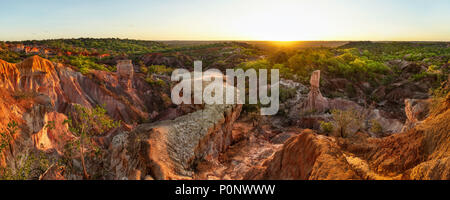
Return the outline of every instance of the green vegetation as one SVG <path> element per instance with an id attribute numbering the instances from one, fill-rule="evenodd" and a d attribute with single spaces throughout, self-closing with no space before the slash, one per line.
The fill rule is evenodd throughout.
<path id="1" fill-rule="evenodd" d="M 440 107 L 445 101 L 447 97 L 447 96 L 450 92 L 450 82 L 443 82 L 441 86 L 435 89 L 430 91 L 431 95 L 430 114 L 434 115 L 439 113 L 438 112 L 441 110 Z"/>
<path id="2" fill-rule="evenodd" d="M 297 92 L 297 89 L 295 88 L 291 88 L 281 87 L 279 88 L 280 92 L 279 96 L 280 98 L 280 102 L 283 103 L 292 98 L 296 96 Z"/>
<path id="3" fill-rule="evenodd" d="M 0 132 L 0 157 L 6 154 L 5 150 L 9 151 L 10 155 L 15 157 L 14 164 L 6 167 L 0 167 L 0 180 L 29 180 L 34 178 L 38 175 L 42 174 L 49 166 L 49 162 L 45 155 L 41 154 L 38 155 L 32 152 L 26 152 L 21 154 L 18 152 L 13 151 L 13 147 L 14 139 L 17 134 L 19 130 L 19 126 L 17 122 L 13 120 L 8 123 L 6 129 Z"/>
<path id="4" fill-rule="evenodd" d="M 3 168 L 0 168 L 0 180 L 27 180 L 38 179 L 40 175 L 42 175 L 48 169 L 50 165 L 50 161 L 48 159 L 45 154 L 41 153 L 42 154 L 38 154 L 31 152 L 25 152 L 24 154 L 18 155 L 15 159 L 14 165 Z"/>
<path id="5" fill-rule="evenodd" d="M 332 133 L 334 130 L 334 126 L 332 122 L 327 122 L 321 121 L 320 124 L 321 130 L 328 135 Z"/>
<path id="6" fill-rule="evenodd" d="M 3 150 L 8 149 L 11 151 L 12 151 L 12 149 L 11 144 L 14 139 L 14 136 L 17 132 L 19 130 L 18 125 L 16 121 L 12 121 L 7 124 L 6 130 L 4 130 L 1 132 L 0 133 L 0 154 L 4 153 L 3 152 Z"/>
<path id="7" fill-rule="evenodd" d="M 371 126 L 370 130 L 372 133 L 379 134 L 383 132 L 383 128 L 380 123 L 376 120 L 371 120 Z"/>
<path id="8" fill-rule="evenodd" d="M 112 67 L 108 67 L 104 65 L 98 64 L 96 63 L 94 59 L 89 57 L 83 56 L 70 56 L 69 59 L 69 64 L 78 67 L 79 71 L 83 74 L 88 74 L 90 69 L 93 69 L 105 71 L 112 71 L 115 69 Z"/>
<path id="9" fill-rule="evenodd" d="M 404 59 L 408 61 L 427 61 L 435 65 L 442 65 L 447 63 L 450 57 L 450 48 L 447 48 L 447 43 L 427 42 L 400 42 L 380 43 L 366 42 L 352 42 L 340 47 L 340 49 L 356 48 L 367 53 L 365 54 L 369 59 L 382 62 L 387 61 L 399 59 Z"/>
<path id="10" fill-rule="evenodd" d="M 381 74 L 386 74 L 390 69 L 384 64 L 380 62 L 372 60 L 364 56 L 360 55 L 356 49 L 337 49 L 320 48 L 316 49 L 307 49 L 294 52 L 285 52 L 281 51 L 274 54 L 269 57 L 268 60 L 251 61 L 237 66 L 244 69 L 252 68 L 257 69 L 279 69 L 281 77 L 289 79 L 293 79 L 304 83 L 308 83 L 310 74 L 315 70 L 321 70 L 330 76 L 339 77 L 344 77 L 349 78 L 354 81 L 358 81 L 370 79 L 374 80 Z"/>
<path id="11" fill-rule="evenodd" d="M 152 65 L 148 67 L 146 71 L 149 73 L 153 74 L 164 75 L 170 75 L 174 70 L 173 68 L 167 67 L 163 65 Z"/>
<path id="12" fill-rule="evenodd" d="M 167 48 L 167 46 L 161 43 L 152 41 L 135 40 L 127 39 L 109 38 L 105 39 L 83 38 L 77 39 L 65 39 L 45 40 L 35 41 L 37 40 L 27 41 L 22 42 L 26 45 L 38 45 L 42 46 L 44 45 L 53 48 L 59 49 L 63 51 L 67 51 L 75 53 L 89 52 L 102 53 L 110 53 L 116 55 L 124 54 L 128 55 L 133 54 L 141 54 L 154 52 L 160 50 Z"/>
<path id="13" fill-rule="evenodd" d="M 338 132 L 339 136 L 343 138 L 345 138 L 349 136 L 349 129 L 351 125 L 358 126 L 358 128 L 360 128 L 364 119 L 360 112 L 357 111 L 352 109 L 346 110 L 341 110 L 335 109 L 331 111 L 331 112 L 333 120 L 334 126 Z"/>
<path id="14" fill-rule="evenodd" d="M 213 67 L 223 69 L 233 67 L 237 64 L 245 61 L 250 57 L 255 57 L 261 55 L 260 51 L 252 45 L 240 42 L 166 42 L 171 44 L 169 45 L 161 42 L 137 40 L 109 38 L 103 39 L 85 38 L 73 39 L 35 40 L 16 42 L 0 43 L 0 59 L 10 62 L 16 63 L 21 61 L 31 55 L 24 52 L 14 52 L 8 50 L 7 45 L 11 45 L 24 44 L 27 48 L 36 47 L 41 51 L 37 54 L 54 62 L 69 64 L 75 66 L 82 74 L 87 74 L 92 69 L 107 71 L 115 71 L 114 65 L 118 59 L 130 59 L 135 63 L 142 63 L 143 56 L 155 53 L 164 58 L 162 62 L 166 62 L 175 65 L 170 67 L 180 67 L 179 65 L 186 67 L 192 67 L 192 60 L 202 60 L 205 67 Z"/>
<path id="15" fill-rule="evenodd" d="M 4 50 L 0 49 L 0 59 L 6 61 L 6 62 L 15 63 L 21 62 L 23 60 L 23 56 L 22 58 L 21 55 L 12 51 Z"/>
<path id="16" fill-rule="evenodd" d="M 93 136 L 100 135 L 107 131 L 120 125 L 120 122 L 116 122 L 111 119 L 106 113 L 105 109 L 99 106 L 93 109 L 89 109 L 81 106 L 82 105 L 75 105 L 76 114 L 74 113 L 76 120 L 68 119 L 64 123 L 69 125 L 69 129 L 74 135 L 78 137 L 77 139 L 66 145 L 66 151 L 64 156 L 68 157 L 67 161 L 75 155 L 73 151 L 75 146 L 79 150 L 81 163 L 83 168 L 83 176 L 85 180 L 90 178 L 86 165 L 85 160 L 85 153 L 90 153 L 86 156 L 92 157 L 96 157 L 101 156 L 100 148 L 93 142 Z"/>
<path id="17" fill-rule="evenodd" d="M 162 80 L 158 78 L 156 78 L 152 75 L 151 75 L 145 79 L 146 82 L 154 87 L 164 87 L 168 85 Z"/>

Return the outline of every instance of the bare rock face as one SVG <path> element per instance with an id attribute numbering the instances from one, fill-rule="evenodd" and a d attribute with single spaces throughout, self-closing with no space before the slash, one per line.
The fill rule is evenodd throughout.
<path id="1" fill-rule="evenodd" d="M 112 152 L 111 166 L 116 173 L 114 179 L 121 179 L 128 178 L 138 170 L 141 175 L 138 179 L 142 179 L 149 175 L 158 180 L 179 179 L 192 179 L 196 162 L 205 159 L 214 159 L 218 157 L 219 153 L 225 151 L 232 141 L 232 124 L 239 116 L 242 106 L 240 105 L 207 105 L 204 109 L 178 118 L 173 120 L 141 125 L 128 134 L 122 134 L 115 137 L 111 146 Z"/>
<path id="2" fill-rule="evenodd" d="M 129 78 L 133 78 L 134 72 L 134 70 L 133 65 L 131 60 L 120 60 L 118 61 L 117 62 L 117 72 L 119 75 L 120 76 Z"/>
<path id="3" fill-rule="evenodd" d="M 67 113 L 69 104 L 79 104 L 85 107 L 90 108 L 100 105 L 104 105 L 109 115 L 128 124 L 149 118 L 150 114 L 165 109 L 166 104 L 163 98 L 164 92 L 155 90 L 145 82 L 144 78 L 134 74 L 133 66 L 130 61 L 120 61 L 118 65 L 118 72 L 114 73 L 102 71 L 91 70 L 91 75 L 88 77 L 61 64 L 56 64 L 49 61 L 38 56 L 33 56 L 17 64 L 10 63 L 0 60 L 0 87 L 6 89 L 10 92 L 19 94 L 23 96 L 42 96 L 35 101 L 45 101 L 52 105 L 57 112 Z"/>
<path id="4" fill-rule="evenodd" d="M 402 124 L 399 120 L 390 118 L 385 116 L 384 112 L 382 110 L 374 109 L 369 113 L 368 117 L 369 121 L 375 121 L 381 125 L 383 134 L 388 135 L 389 135 L 402 132 L 403 122 Z M 371 133 L 376 137 L 380 137 L 380 135 L 375 135 L 375 133 Z"/>
<path id="5" fill-rule="evenodd" d="M 144 179 L 148 176 L 158 180 L 185 179 L 193 179 L 196 166 L 200 161 L 208 160 L 212 162 L 218 159 L 219 153 L 224 152 L 232 142 L 232 125 L 239 116 L 243 105 L 231 104 L 232 105 L 223 104 L 213 104 L 207 105 L 202 109 L 177 118 L 173 120 L 162 121 L 150 124 L 142 124 L 128 134 L 120 134 L 114 138 L 109 150 L 112 152 L 110 165 L 111 171 L 116 172 L 112 179 Z M 203 80 L 204 86 L 203 90 L 210 81 Z"/>
<path id="6" fill-rule="evenodd" d="M 307 128 L 317 130 L 320 128 L 320 121 L 332 121 L 332 115 L 326 112 L 334 109 L 341 110 L 354 110 L 363 114 L 364 118 L 364 124 L 367 124 L 374 120 L 380 124 L 383 130 L 383 134 L 388 135 L 400 132 L 404 124 L 398 120 L 393 118 L 386 113 L 377 109 L 366 108 L 353 101 L 342 98 L 324 98 L 319 89 L 320 81 L 320 71 L 313 71 L 310 82 L 311 85 L 309 94 L 305 97 L 300 93 L 295 99 L 297 103 L 289 106 L 288 116 L 296 122 L 294 123 L 303 128 Z M 344 82 L 342 85 L 346 85 L 348 81 L 341 80 L 330 81 L 333 83 Z M 352 133 L 356 133 L 360 128 L 355 126 L 356 127 L 350 128 Z M 374 137 L 381 137 L 385 135 L 374 135 Z M 367 126 L 362 128 L 368 128 Z"/>
<path id="7" fill-rule="evenodd" d="M 308 109 L 312 111 L 316 111 L 320 112 L 324 111 L 328 107 L 328 103 L 327 99 L 323 97 L 321 93 L 319 88 L 320 86 L 320 70 L 317 70 L 312 73 L 311 79 L 310 81 L 311 87 L 310 91 L 308 95 L 308 101 L 306 107 Z"/>
<path id="8" fill-rule="evenodd" d="M 241 105 L 207 105 L 204 109 L 178 118 L 174 120 L 160 122 L 153 124 L 144 124 L 139 126 L 127 135 L 119 135 L 115 137 L 111 148 L 113 152 L 113 157 L 111 160 L 111 165 L 116 173 L 114 179 L 120 179 L 127 178 L 137 171 L 140 171 L 141 175 L 138 179 L 142 179 L 146 176 L 149 175 L 158 180 L 179 179 L 192 179 L 194 167 L 197 161 L 205 159 L 214 159 L 218 157 L 219 153 L 225 151 L 232 141 L 232 124 L 238 117 L 242 108 Z"/>
<path id="9" fill-rule="evenodd" d="M 134 68 L 131 60 L 119 60 L 117 63 L 117 71 L 119 78 L 120 82 L 124 85 L 125 85 L 127 89 L 133 88 L 132 87 L 132 81 L 131 81 L 134 77 Z"/>
<path id="10" fill-rule="evenodd" d="M 64 150 L 64 145 L 70 140 L 74 139 L 74 137 L 68 128 L 67 124 L 64 124 L 64 121 L 67 120 L 67 116 L 61 113 L 55 112 L 51 112 L 49 113 L 45 113 L 42 119 L 45 125 L 45 126 L 41 128 L 38 132 L 32 135 L 33 143 L 36 149 L 41 150 L 47 152 L 51 151 L 55 151 L 61 154 Z"/>
<path id="11" fill-rule="evenodd" d="M 407 118 L 407 119 L 404 126 L 401 132 L 405 132 L 412 128 L 423 121 L 427 116 L 428 115 L 430 102 L 429 100 L 408 99 L 406 99 L 405 102 L 405 111 Z"/>
<path id="12" fill-rule="evenodd" d="M 360 177 L 355 173 L 347 162 L 345 157 L 336 144 L 329 138 L 317 135 L 310 130 L 306 130 L 296 137 L 289 139 L 285 144 L 282 150 L 276 153 L 273 157 L 273 159 L 266 162 L 263 167 L 253 169 L 246 175 L 245 179 L 272 180 L 336 180 L 359 179 Z"/>
<path id="13" fill-rule="evenodd" d="M 246 174 L 245 179 L 276 179 L 299 179 L 303 180 L 332 179 L 338 179 L 403 180 L 450 180 L 450 139 L 449 135 L 450 125 L 450 95 L 447 95 L 446 99 L 439 107 L 436 113 L 431 114 L 420 124 L 408 131 L 383 138 L 356 138 L 350 139 L 334 138 L 318 135 L 309 130 L 305 130 L 299 135 L 288 140 L 280 151 L 274 154 L 273 158 L 266 160 L 262 166 L 256 166 Z"/>
<path id="14" fill-rule="evenodd" d="M 52 153 L 61 153 L 67 141 L 74 138 L 68 129 L 67 125 L 63 125 L 64 121 L 73 110 L 73 104 L 79 104 L 84 107 L 91 108 L 100 105 L 104 107 L 109 115 L 116 120 L 121 120 L 125 126 L 133 128 L 134 124 L 143 120 L 147 120 L 150 116 L 155 117 L 160 110 L 164 110 L 168 105 L 163 98 L 166 91 L 156 90 L 146 83 L 143 77 L 135 74 L 130 68 L 131 62 L 127 62 L 119 68 L 119 73 L 91 70 L 89 75 L 84 75 L 62 64 L 57 64 L 38 56 L 34 56 L 16 64 L 0 60 L 0 114 L 0 129 L 4 129 L 9 122 L 16 121 L 20 128 L 14 139 L 14 144 L 10 152 L 6 152 L 0 161 L 0 166 L 5 166 L 8 162 L 13 162 L 17 155 L 33 151 Z M 122 84 L 120 80 L 126 80 L 126 84 Z"/>
<path id="15" fill-rule="evenodd" d="M 7 89 L 14 93 L 18 93 L 18 92 L 30 94 L 46 94 L 52 101 L 52 105 L 57 105 L 59 99 L 64 95 L 59 84 L 60 82 L 57 71 L 58 66 L 54 66 L 49 60 L 43 59 L 38 56 L 34 56 L 24 60 L 23 62 L 16 64 L 8 63 L 4 61 L 0 60 L 0 72 L 2 76 L 0 80 L 0 87 Z"/>
<path id="16" fill-rule="evenodd" d="M 450 154 L 450 95 L 447 95 L 446 100 L 437 108 L 437 112 L 428 117 L 415 127 L 405 132 L 384 138 L 369 140 L 360 144 L 348 141 L 342 146 L 344 150 L 353 152 L 368 162 L 371 169 L 378 173 L 398 179 L 429 180 L 446 180 L 450 179 L 450 164 L 449 160 Z"/>

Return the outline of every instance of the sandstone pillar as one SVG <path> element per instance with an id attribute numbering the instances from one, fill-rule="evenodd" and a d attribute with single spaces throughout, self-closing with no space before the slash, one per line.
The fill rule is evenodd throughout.
<path id="1" fill-rule="evenodd" d="M 308 104 L 307 108 L 311 111 L 321 112 L 325 111 L 328 106 L 328 102 L 327 101 L 322 95 L 320 91 L 320 70 L 317 70 L 312 73 L 310 81 L 311 89 L 310 87 L 310 92 L 308 95 Z"/>
<path id="2" fill-rule="evenodd" d="M 134 68 L 131 60 L 119 60 L 117 63 L 117 75 L 118 73 L 120 83 L 126 88 L 129 89 L 133 88 L 132 87 L 132 80 L 134 76 Z"/>

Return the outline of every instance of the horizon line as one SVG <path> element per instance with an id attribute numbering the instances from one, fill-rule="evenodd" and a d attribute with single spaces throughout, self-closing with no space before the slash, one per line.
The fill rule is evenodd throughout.
<path id="1" fill-rule="evenodd" d="M 188 39 L 168 39 L 162 40 L 140 39 L 131 38 L 109 37 L 68 37 L 66 38 L 58 38 L 36 39 L 14 40 L 0 40 L 0 42 L 17 42 L 34 41 L 57 40 L 81 39 L 110 39 L 131 40 L 144 41 L 167 42 L 172 42 L 170 41 L 177 42 L 445 42 L 450 42 L 450 40 L 294 40 L 290 41 L 276 40 L 245 40 L 241 39 L 237 40 L 229 39 L 221 39 L 215 40 L 207 39 L 203 40 L 195 39 L 190 40 Z"/>

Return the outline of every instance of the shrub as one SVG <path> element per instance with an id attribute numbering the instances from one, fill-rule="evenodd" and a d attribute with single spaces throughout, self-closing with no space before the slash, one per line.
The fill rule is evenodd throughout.
<path id="1" fill-rule="evenodd" d="M 445 87 L 445 84 L 440 87 L 431 91 L 431 99 L 430 110 L 430 114 L 435 115 L 433 114 L 438 114 L 439 110 L 440 112 L 440 107 L 443 102 L 445 102 L 445 99 L 449 92 L 450 92 L 450 88 L 449 87 Z"/>
<path id="2" fill-rule="evenodd" d="M 429 75 L 426 71 L 423 71 L 423 72 L 416 74 L 412 75 L 410 79 L 413 81 L 418 81 L 423 79 Z"/>
<path id="3" fill-rule="evenodd" d="M 149 78 L 148 76 L 145 80 L 146 82 L 152 86 L 157 87 L 166 87 L 167 85 L 163 80 L 159 79 L 154 79 L 151 75 Z"/>
<path id="4" fill-rule="evenodd" d="M 334 120 L 335 126 L 339 132 L 340 137 L 344 138 L 348 136 L 348 130 L 350 125 L 353 124 L 359 124 L 359 116 L 358 112 L 352 109 L 348 110 L 339 110 L 335 109 L 331 111 L 333 120 Z"/>
<path id="5" fill-rule="evenodd" d="M 297 92 L 297 89 L 296 88 L 292 88 L 280 87 L 280 92 L 279 99 L 280 97 L 280 102 L 284 103 L 285 102 L 289 99 L 290 99 L 296 96 Z"/>
<path id="6" fill-rule="evenodd" d="M 14 137 L 14 136 L 18 130 L 18 125 L 16 121 L 12 121 L 7 124 L 7 128 L 1 132 L 0 133 L 0 153 L 2 153 L 4 149 L 8 149 L 11 150 L 11 142 L 13 141 Z"/>
<path id="7" fill-rule="evenodd" d="M 321 130 L 328 135 L 334 131 L 334 127 L 332 122 L 327 122 L 321 121 L 320 124 Z"/>
<path id="8" fill-rule="evenodd" d="M 93 69 L 105 71 L 112 71 L 105 66 L 100 64 L 98 64 L 91 58 L 83 56 L 72 56 L 70 57 L 69 58 L 69 64 L 78 67 L 79 71 L 83 74 L 85 74 L 89 73 L 89 69 Z"/>
<path id="9" fill-rule="evenodd" d="M 64 121 L 64 124 L 68 124 L 70 132 L 72 132 L 77 138 L 73 141 L 71 146 L 79 147 L 80 157 L 83 169 L 83 174 L 85 179 L 89 179 L 89 176 L 85 162 L 85 150 L 91 149 L 91 152 L 94 152 L 94 155 L 98 155 L 99 148 L 92 142 L 92 138 L 107 131 L 120 125 L 120 123 L 113 120 L 106 114 L 106 110 L 99 106 L 93 109 L 86 108 L 80 105 L 76 104 L 75 107 L 77 120 L 75 122 L 70 118 Z M 65 156 L 69 156 L 68 160 L 69 160 L 73 154 L 71 147 Z"/>
<path id="10" fill-rule="evenodd" d="M 154 74 L 168 74 L 172 73 L 174 69 L 173 69 L 169 67 L 167 67 L 163 65 L 152 65 L 147 68 L 147 70 L 148 72 Z"/>
<path id="11" fill-rule="evenodd" d="M 49 159 L 43 154 L 36 155 L 36 153 L 26 152 L 25 154 L 19 155 L 15 158 L 15 164 L 4 168 L 0 168 L 0 180 L 29 180 L 36 179 L 48 169 L 50 165 Z"/>
<path id="12" fill-rule="evenodd" d="M 371 126 L 370 130 L 372 133 L 379 134 L 383 132 L 383 128 L 380 123 L 376 120 L 371 120 Z"/>

